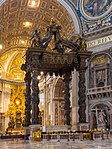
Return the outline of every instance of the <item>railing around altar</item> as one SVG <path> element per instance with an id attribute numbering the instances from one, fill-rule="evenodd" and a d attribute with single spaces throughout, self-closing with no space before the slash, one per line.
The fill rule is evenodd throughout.
<path id="1" fill-rule="evenodd" d="M 109 139 L 111 137 L 109 131 L 106 131 L 102 129 L 103 130 L 97 131 L 88 131 L 90 130 L 86 131 L 69 131 L 71 130 L 65 131 L 60 131 L 54 132 L 56 131 L 51 132 L 53 131 L 46 132 L 46 134 L 43 134 L 43 140 L 50 141 L 54 141 L 52 140 L 59 142 L 64 141 L 64 140 L 68 141 L 83 140 L 81 141 L 86 140 L 91 140 L 102 139 L 100 140 Z"/>

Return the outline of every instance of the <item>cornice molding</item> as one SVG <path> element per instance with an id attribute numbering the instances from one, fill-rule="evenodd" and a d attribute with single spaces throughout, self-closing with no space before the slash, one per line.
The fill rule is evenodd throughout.
<path id="1" fill-rule="evenodd" d="M 21 85 L 21 86 L 25 85 L 25 82 L 16 82 L 3 79 L 0 79 L 0 83 L 10 84 L 15 85 Z"/>
<path id="2" fill-rule="evenodd" d="M 89 41 L 90 40 L 97 39 L 101 37 L 103 37 L 107 35 L 111 35 L 112 33 L 112 25 L 104 28 L 102 28 L 101 29 L 91 32 L 92 33 L 87 33 L 85 34 L 85 38 Z"/>

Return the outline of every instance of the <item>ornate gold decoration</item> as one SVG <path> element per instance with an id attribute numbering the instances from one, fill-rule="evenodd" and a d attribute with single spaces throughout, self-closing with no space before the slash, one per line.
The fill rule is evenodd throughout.
<path id="1" fill-rule="evenodd" d="M 24 77 L 24 74 L 20 68 L 20 65 L 23 63 L 24 59 L 22 58 L 23 54 L 22 52 L 17 52 L 16 56 L 12 58 L 14 59 L 12 61 L 9 65 L 9 67 L 7 71 L 8 72 L 6 77 L 10 79 L 10 80 L 19 81 L 17 82 L 22 81 L 23 81 Z"/>
<path id="2" fill-rule="evenodd" d="M 18 86 L 13 88 L 12 89 L 11 97 L 10 102 L 10 104 L 9 104 L 7 112 L 6 111 L 5 116 L 9 116 L 10 119 L 8 128 L 21 128 L 23 123 L 24 123 L 24 118 L 25 104 L 25 100 L 24 93 L 25 87 L 22 87 Z"/>
<path id="3" fill-rule="evenodd" d="M 97 65 L 107 63 L 108 59 L 109 58 L 105 55 L 101 55 L 93 59 L 93 61 L 92 61 L 94 65 Z"/>
<path id="4" fill-rule="evenodd" d="M 32 22 L 23 22 L 23 26 L 27 28 L 33 27 L 32 26 Z"/>
<path id="5" fill-rule="evenodd" d="M 32 8 L 38 8 L 40 4 L 40 0 L 29 0 L 28 2 L 28 6 Z"/>
<path id="6" fill-rule="evenodd" d="M 8 58 L 8 54 L 4 54 L 3 56 L 2 54 L 1 61 L 7 60 L 6 59 Z"/>
<path id="7" fill-rule="evenodd" d="M 1 51 L 3 47 L 1 43 L 0 45 L 0 49 Z"/>
<path id="8" fill-rule="evenodd" d="M 23 39 L 23 37 L 27 37 L 31 36 L 33 30 L 38 29 L 42 31 L 43 32 L 45 32 L 45 28 L 49 25 L 49 22 L 52 17 L 53 16 L 57 22 L 62 25 L 62 34 L 66 36 L 66 37 L 70 37 L 75 31 L 74 23 L 71 16 L 70 15 L 66 9 L 57 1 L 53 2 L 55 1 L 47 0 L 48 1 L 42 0 L 35 0 L 36 8 L 31 7 L 28 7 L 32 5 L 32 0 L 26 0 L 22 1 L 14 0 L 16 1 L 11 1 L 7 2 L 7 1 L 3 4 L 1 5 L 0 14 L 2 14 L 0 23 L 3 27 L 3 29 L 4 31 L 1 30 L 2 34 L 1 35 L 1 39 L 3 39 L 3 41 L 1 41 L 5 48 L 6 49 L 10 47 L 10 46 L 14 48 L 16 43 L 17 48 L 18 47 L 18 41 L 17 37 L 21 36 L 21 39 Z M 23 26 L 24 22 L 31 22 L 33 25 L 29 28 Z M 37 9 L 38 5 L 39 7 L 39 9 Z M 38 21 L 35 20 L 39 19 L 38 20 Z M 9 23 L 4 23 L 7 22 Z M 13 37 L 13 41 L 12 39 Z"/>

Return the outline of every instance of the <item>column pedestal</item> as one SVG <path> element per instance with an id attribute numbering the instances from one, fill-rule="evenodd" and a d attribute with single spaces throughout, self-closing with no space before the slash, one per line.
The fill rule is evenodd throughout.
<path id="1" fill-rule="evenodd" d="M 24 140 L 28 140 L 28 136 L 30 135 L 30 128 L 28 127 L 24 127 Z"/>
<path id="2" fill-rule="evenodd" d="M 80 131 L 85 131 L 89 130 L 89 123 L 78 123 L 77 126 L 77 130 Z"/>
<path id="3" fill-rule="evenodd" d="M 30 130 L 30 133 L 29 140 L 34 141 L 41 141 L 42 139 L 42 126 L 37 124 L 38 125 L 31 125 L 29 126 Z"/>

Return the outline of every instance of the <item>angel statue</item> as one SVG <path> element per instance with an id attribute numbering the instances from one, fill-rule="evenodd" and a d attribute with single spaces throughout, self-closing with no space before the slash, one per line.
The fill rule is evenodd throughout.
<path id="1" fill-rule="evenodd" d="M 80 51 L 86 51 L 87 47 L 86 41 L 83 34 L 82 33 L 82 38 L 81 35 L 77 34 L 75 35 L 73 35 L 70 39 L 72 42 L 78 44 L 80 47 Z"/>
<path id="2" fill-rule="evenodd" d="M 40 32 L 36 30 L 35 30 L 31 39 L 31 47 L 35 47 L 39 46 L 41 40 L 40 37 Z"/>

